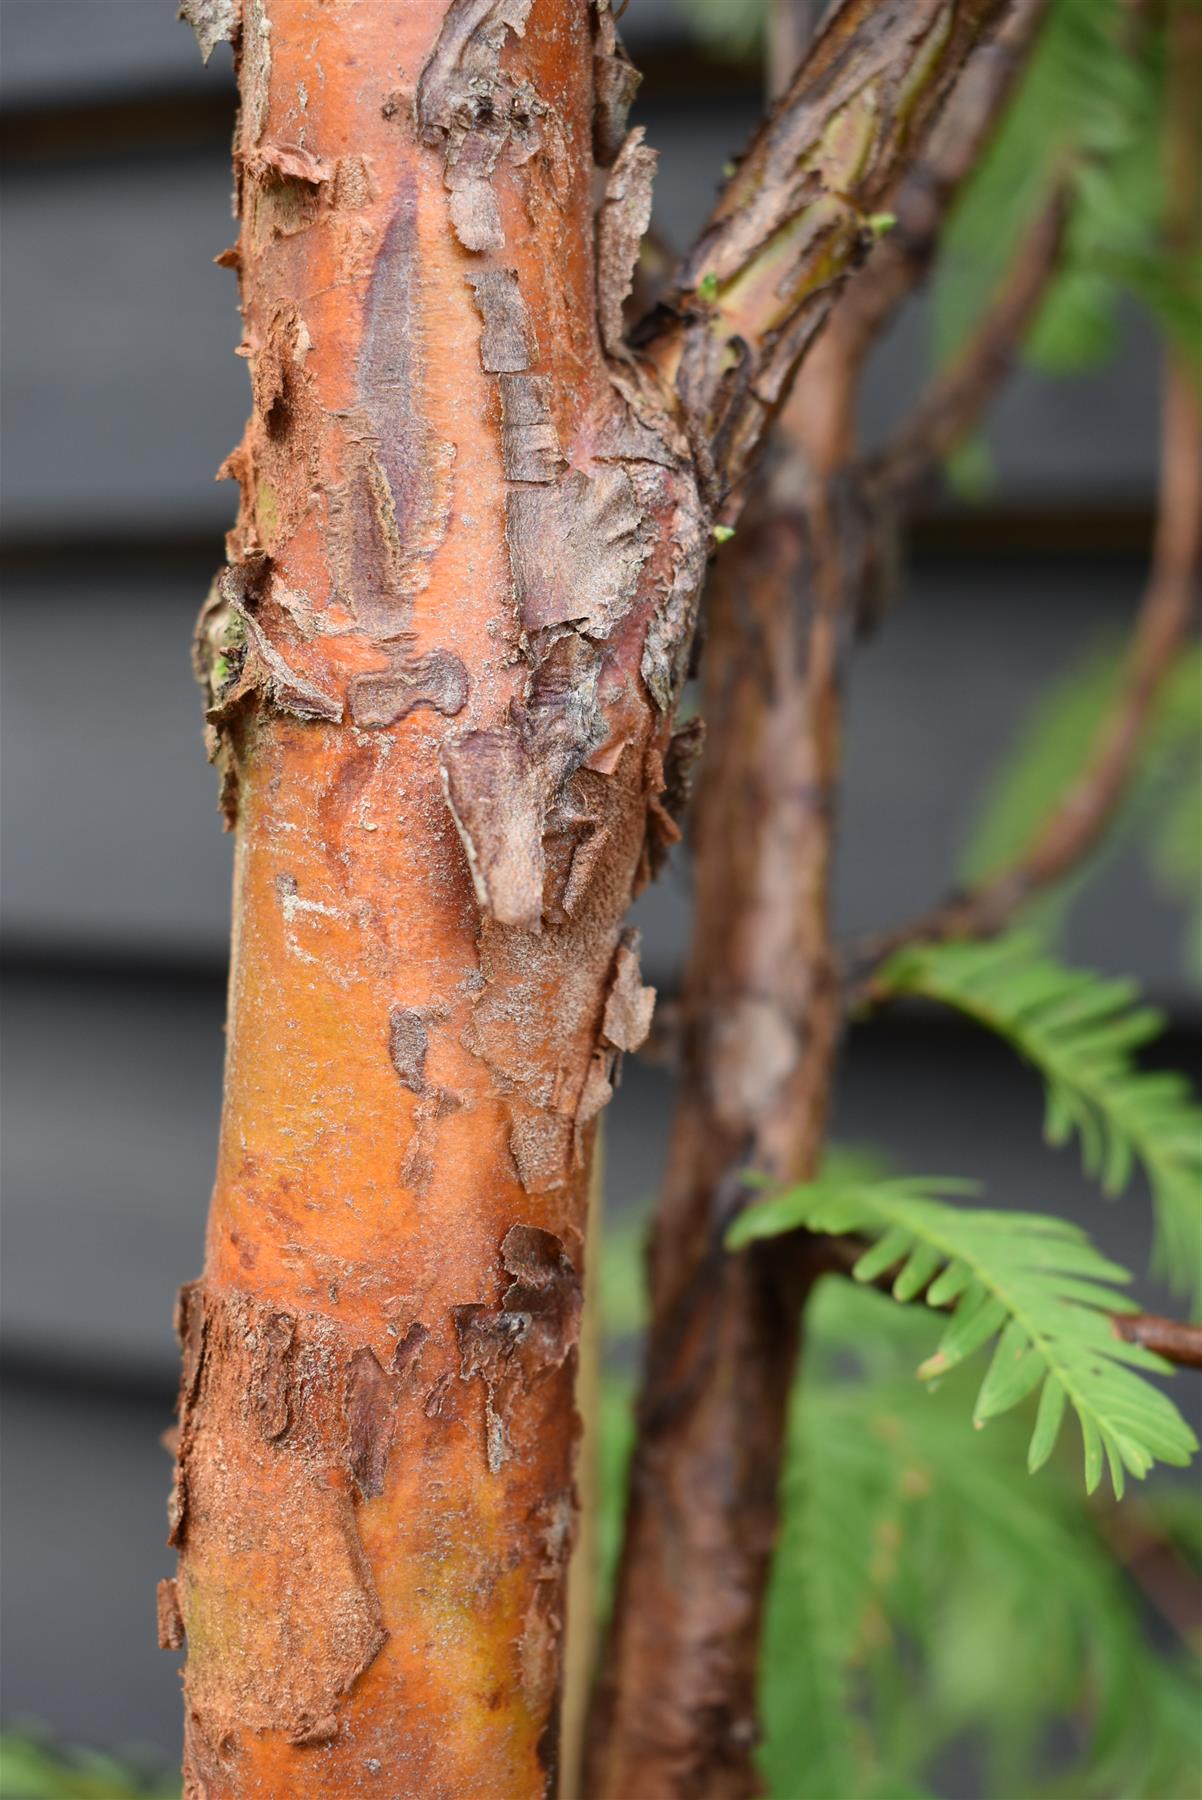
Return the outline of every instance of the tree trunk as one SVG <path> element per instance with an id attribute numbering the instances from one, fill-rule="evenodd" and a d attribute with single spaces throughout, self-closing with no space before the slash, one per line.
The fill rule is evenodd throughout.
<path id="1" fill-rule="evenodd" d="M 565 1570 L 573 1532 L 574 1377 L 593 1122 L 621 1059 L 646 1033 L 652 998 L 620 924 L 656 833 L 670 829 L 662 800 L 672 686 L 707 545 L 689 465 L 614 388 L 599 333 L 593 237 L 594 55 L 610 94 L 629 89 L 625 67 L 581 0 L 336 5 L 316 0 L 248 0 L 241 29 L 237 248 L 254 413 L 227 470 L 242 482 L 242 510 L 199 636 L 211 728 L 237 844 L 226 1091 L 204 1277 L 180 1299 L 185 1366 L 173 1530 L 180 1575 L 162 1597 L 167 1637 L 186 1631 L 187 1785 L 194 1795 L 370 1794 L 529 1795 L 554 1786 Z M 626 266 L 610 232 L 600 308 L 619 306 Z M 616 120 L 599 117 L 598 146 L 611 156 Z"/>

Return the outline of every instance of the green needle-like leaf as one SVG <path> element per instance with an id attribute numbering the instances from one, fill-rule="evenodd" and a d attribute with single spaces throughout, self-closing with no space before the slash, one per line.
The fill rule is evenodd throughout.
<path id="1" fill-rule="evenodd" d="M 1133 1055 L 1160 1032 L 1162 1021 L 1154 1010 L 1137 1005 L 1134 985 L 1064 968 L 1025 937 L 1009 937 L 992 943 L 923 946 L 901 952 L 886 965 L 881 978 L 891 993 L 915 995 L 950 1005 L 1005 1038 L 1044 1077 L 1047 1101 L 1045 1136 L 1057 1146 L 1079 1138 L 1084 1168 L 1110 1196 L 1122 1192 L 1138 1164 L 1148 1180 L 1157 1214 L 1157 1266 L 1175 1290 L 1189 1296 L 1194 1309 L 1202 1308 L 1202 1111 L 1182 1075 L 1142 1070 Z"/>
<path id="2" fill-rule="evenodd" d="M 1086 1487 L 1093 1492 L 1108 1461 L 1116 1497 L 1123 1495 L 1125 1471 L 1141 1479 L 1156 1460 L 1184 1466 L 1198 1446 L 1194 1434 L 1166 1395 L 1136 1372 L 1167 1373 L 1168 1364 L 1114 1334 L 1109 1314 L 1134 1308 L 1120 1287 L 1130 1279 L 1126 1271 L 1100 1254 L 1076 1226 L 1057 1217 L 954 1206 L 931 1195 L 963 1184 L 906 1179 L 843 1183 L 829 1179 L 794 1188 L 749 1206 L 728 1230 L 731 1249 L 790 1230 L 866 1234 L 875 1240 L 852 1271 L 860 1281 L 875 1281 L 901 1265 L 893 1290 L 898 1299 L 913 1298 L 928 1284 L 929 1303 L 953 1309 L 935 1351 L 917 1373 L 927 1381 L 951 1371 L 996 1337 L 998 1345 L 977 1397 L 973 1421 L 979 1426 L 1014 1407 L 1043 1383 L 1043 1394 L 1028 1454 L 1032 1470 L 1045 1463 L 1056 1442 L 1066 1402 L 1071 1402 L 1080 1422 L 1084 1446 Z"/>

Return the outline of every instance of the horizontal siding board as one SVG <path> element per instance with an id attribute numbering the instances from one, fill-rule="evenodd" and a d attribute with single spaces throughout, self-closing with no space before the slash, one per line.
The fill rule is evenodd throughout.
<path id="1" fill-rule="evenodd" d="M 4 1344 L 26 1356 L 37 1350 L 63 1364 L 100 1360 L 115 1370 L 159 1369 L 167 1380 L 174 1354 L 170 1319 L 175 1288 L 200 1270 L 205 1207 L 212 1182 L 220 1085 L 223 997 L 220 981 L 187 985 L 8 974 L 2 1022 L 5 1076 L 2 1163 L 5 1197 L 5 1253 L 2 1273 Z"/>
<path id="2" fill-rule="evenodd" d="M 0 419 L 5 470 L 3 516 L 8 534 L 154 535 L 206 527 L 216 536 L 233 518 L 237 493 L 232 484 L 215 485 L 214 472 L 239 435 L 249 396 L 245 366 L 231 354 L 241 335 L 234 278 L 211 260 L 232 239 L 228 170 L 218 155 L 147 157 L 13 170 L 5 183 L 2 218 L 5 252 L 0 271 L 5 337 Z"/>
<path id="3" fill-rule="evenodd" d="M 197 88 L 220 81 L 232 85 L 232 59 L 227 48 L 219 46 L 206 75 L 193 35 L 176 19 L 177 5 L 168 0 L 4 0 L 0 12 L 0 49 L 4 65 L 0 84 L 7 106 L 63 108 L 112 96 Z"/>
<path id="4" fill-rule="evenodd" d="M 10 575 L 5 584 L 0 682 L 0 783 L 6 823 L 4 922 L 7 936 L 46 949 L 106 956 L 131 952 L 220 962 L 228 924 L 231 840 L 219 827 L 214 776 L 204 759 L 200 696 L 188 665 L 192 623 L 208 582 L 201 565 L 163 570 L 141 569 L 96 580 L 83 573 Z"/>
<path id="5" fill-rule="evenodd" d="M 108 1404 L 64 1387 L 28 1386 L 6 1380 L 3 1416 L 3 1511 L 8 1552 L 0 1601 L 0 1626 L 6 1646 L 4 1696 L 6 1724 L 35 1720 L 60 1743 L 115 1751 L 139 1765 L 150 1753 L 156 1775 L 178 1768 L 182 1722 L 179 1674 L 182 1657 L 157 1650 L 155 1623 L 155 1583 L 174 1572 L 174 1553 L 166 1548 L 166 1505 L 171 1465 L 159 1439 L 171 1421 L 169 1406 Z M 95 1791 L 117 1792 L 97 1773 Z M 18 1800 L 18 1790 L 9 1787 L 5 1800 Z M 45 1800 L 63 1800 L 45 1789 Z"/>
<path id="6" fill-rule="evenodd" d="M 232 85 L 232 60 L 227 46 L 218 46 L 206 71 L 191 32 L 177 18 L 178 0 L 4 0 L 0 12 L 0 48 L 4 54 L 0 87 L 8 103 L 29 107 L 63 107 L 109 97 Z M 623 36 L 631 48 L 683 43 L 691 35 L 688 0 L 633 0 L 623 18 Z"/>

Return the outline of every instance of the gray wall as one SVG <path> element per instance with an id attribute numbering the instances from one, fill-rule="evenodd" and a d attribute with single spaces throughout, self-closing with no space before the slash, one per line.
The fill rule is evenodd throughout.
<path id="1" fill-rule="evenodd" d="M 198 1269 L 219 1091 L 229 857 L 203 755 L 187 642 L 234 500 L 212 473 L 238 435 L 247 398 L 233 283 L 211 260 L 229 240 L 230 59 L 220 50 L 207 74 L 169 0 L 2 0 L 4 132 L 2 692 L 5 940 L 3 1353 L 6 1367 L 5 1708 L 100 1746 L 142 1741 L 171 1756 L 178 1730 L 174 1661 L 153 1651 L 153 1579 L 170 1565 L 162 1544 L 167 1463 L 155 1439 L 169 1417 L 175 1358 L 169 1323 L 173 1287 Z M 838 882 L 839 922 L 848 933 L 889 920 L 941 887 L 982 783 L 1025 708 L 1103 626 L 1122 627 L 1140 591 L 1138 553 L 1097 554 L 1099 544 L 1131 541 L 1152 500 L 1155 427 L 1153 356 L 1134 324 L 1114 367 L 1086 384 L 1018 378 L 991 431 L 1001 479 L 987 514 L 974 521 L 936 512 L 925 522 L 897 610 L 858 664 L 850 705 L 847 800 Z M 996 1051 L 961 1032 L 902 1023 L 852 1041 L 840 1130 L 886 1144 L 904 1163 L 987 1175 L 998 1202 L 1086 1208 L 1115 1253 L 1142 1260 L 1147 1234 L 1141 1195 L 1101 1216 L 1067 1159 L 1041 1151 L 1035 1088 Z M 721 165 L 754 117 L 754 99 L 688 58 L 677 34 L 686 7 L 633 0 L 626 23 L 653 70 L 642 116 L 664 156 L 656 198 L 661 228 L 679 242 L 703 214 Z M 1077 954 L 1140 974 L 1180 1019 L 1182 1055 L 1193 1055 L 1193 1000 L 1179 978 L 1176 929 L 1133 864 L 1120 862 L 1097 888 L 1074 929 Z M 609 1171 L 612 1203 L 630 1205 L 653 1189 L 670 1097 L 662 1074 L 634 1069 L 613 1111 Z M 926 329 L 920 304 L 876 361 L 864 424 L 871 435 L 897 414 L 922 375 Z M 671 991 L 688 935 L 687 857 L 640 907 L 652 977 Z"/>

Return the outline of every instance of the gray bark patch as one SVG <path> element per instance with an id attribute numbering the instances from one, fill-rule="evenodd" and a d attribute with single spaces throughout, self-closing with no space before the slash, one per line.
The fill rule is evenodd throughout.
<path id="1" fill-rule="evenodd" d="M 203 59 L 207 64 L 216 45 L 221 42 L 234 43 L 240 31 L 241 17 L 241 0 L 181 0 L 177 16 L 189 24 L 196 35 Z"/>
<path id="2" fill-rule="evenodd" d="M 425 1090 L 425 1064 L 428 1047 L 428 1031 L 424 1015 L 418 1010 L 394 1006 L 389 1014 L 389 1051 L 393 1066 L 402 1084 L 415 1094 L 422 1094 Z"/>
<path id="3" fill-rule="evenodd" d="M 348 693 L 349 710 L 354 723 L 361 728 L 373 729 L 393 726 L 418 707 L 426 706 L 445 716 L 453 716 L 462 710 L 469 696 L 470 682 L 464 663 L 452 652 L 438 648 L 421 657 L 398 661 L 391 670 L 359 675 L 352 679 Z"/>

